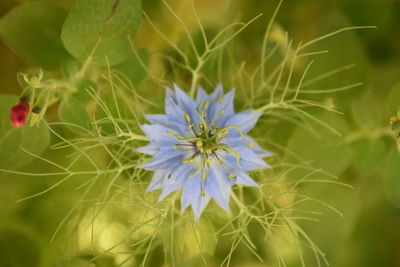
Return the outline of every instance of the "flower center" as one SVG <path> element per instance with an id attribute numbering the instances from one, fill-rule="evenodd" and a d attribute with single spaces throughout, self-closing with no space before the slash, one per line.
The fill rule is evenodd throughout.
<path id="1" fill-rule="evenodd" d="M 240 155 L 233 147 L 223 143 L 223 139 L 227 136 L 230 129 L 235 129 L 243 138 L 247 139 L 248 137 L 243 134 L 239 126 L 235 125 L 231 125 L 223 128 L 219 128 L 216 122 L 224 112 L 224 110 L 220 111 L 211 123 L 207 123 L 208 117 L 207 111 L 209 104 L 207 100 L 205 103 L 201 102 L 196 108 L 196 112 L 200 120 L 197 126 L 194 124 L 190 115 L 188 114 L 184 114 L 187 123 L 194 136 L 190 138 L 184 138 L 172 132 L 168 131 L 167 134 L 177 139 L 180 143 L 173 145 L 174 149 L 185 150 L 194 150 L 194 153 L 189 157 L 182 160 L 183 165 L 196 161 L 194 166 L 195 172 L 189 177 L 191 178 L 199 174 L 201 175 L 201 179 L 204 180 L 207 178 L 207 171 L 209 168 L 209 163 L 213 160 L 221 164 L 221 160 L 218 152 L 222 151 L 227 154 L 231 154 L 235 157 L 237 166 L 241 169 L 240 159 Z M 234 179 L 235 174 L 231 174 L 229 178 Z M 203 194 L 203 189 L 201 188 L 202 196 Z"/>

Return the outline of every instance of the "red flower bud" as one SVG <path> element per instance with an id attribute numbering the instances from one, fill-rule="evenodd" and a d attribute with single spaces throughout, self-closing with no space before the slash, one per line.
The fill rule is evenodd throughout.
<path id="1" fill-rule="evenodd" d="M 29 103 L 28 103 L 24 101 L 20 101 L 17 105 L 13 106 L 10 111 L 11 119 L 11 124 L 16 127 L 20 127 L 25 125 L 26 119 L 29 113 Z"/>

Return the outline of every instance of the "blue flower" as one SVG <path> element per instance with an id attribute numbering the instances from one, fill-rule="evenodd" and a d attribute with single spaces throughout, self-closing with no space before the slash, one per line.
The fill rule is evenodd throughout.
<path id="1" fill-rule="evenodd" d="M 232 186 L 236 184 L 257 187 L 257 183 L 251 179 L 247 172 L 253 170 L 271 167 L 261 159 L 272 154 L 263 149 L 247 134 L 255 125 L 261 114 L 248 109 L 235 114 L 233 105 L 234 89 L 225 95 L 220 84 L 210 96 L 200 87 L 195 101 L 175 85 L 175 92 L 168 88 L 166 89 L 165 114 L 158 114 L 144 115 L 151 124 L 145 124 L 141 126 L 150 141 L 148 145 L 138 148 L 136 151 L 153 156 L 153 158 L 138 167 L 155 172 L 147 191 L 160 190 L 159 202 L 173 192 L 182 189 L 181 207 L 182 213 L 190 204 L 197 220 L 209 202 L 211 198 L 221 207 L 229 213 L 229 201 Z"/>

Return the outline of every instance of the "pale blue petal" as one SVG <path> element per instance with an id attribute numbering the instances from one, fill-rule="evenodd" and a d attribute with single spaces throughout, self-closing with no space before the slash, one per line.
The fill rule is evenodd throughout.
<path id="1" fill-rule="evenodd" d="M 200 175 L 195 175 L 197 176 L 187 179 L 187 180 L 184 186 L 181 202 L 181 213 L 191 204 L 195 217 L 195 219 L 198 220 L 201 214 L 209 202 L 211 198 L 210 194 L 206 191 L 204 196 L 201 195 L 201 179 Z M 203 188 L 205 187 L 205 183 L 203 180 Z"/>
<path id="2" fill-rule="evenodd" d="M 245 134 L 247 134 L 255 125 L 262 114 L 261 112 L 254 112 L 251 110 L 247 110 L 242 112 L 234 114 L 225 121 L 225 127 L 228 126 L 235 125 L 240 127 L 241 131 Z M 232 129 L 228 132 L 234 135 L 238 135 L 239 134 L 236 129 Z"/>
<path id="3" fill-rule="evenodd" d="M 159 147 L 152 143 L 146 145 L 135 149 L 134 151 L 137 152 L 145 154 L 154 156 L 160 149 Z"/>
<path id="4" fill-rule="evenodd" d="M 144 116 L 146 120 L 153 124 L 159 124 L 164 126 L 165 127 L 170 127 L 168 119 L 166 115 L 160 114 L 145 114 L 142 116 Z"/>
<path id="5" fill-rule="evenodd" d="M 185 182 L 190 176 L 190 175 L 193 171 L 193 170 L 190 166 L 186 165 L 181 165 L 170 171 L 168 171 L 166 178 L 163 182 L 162 187 L 162 192 L 159 197 L 158 201 L 161 201 L 171 193 L 182 188 Z"/>
<path id="6" fill-rule="evenodd" d="M 211 197 L 207 192 L 205 196 L 197 196 L 198 200 L 192 204 L 192 208 L 194 213 L 195 219 L 195 221 L 198 221 L 202 213 L 208 204 L 211 198 Z"/>
<path id="7" fill-rule="evenodd" d="M 239 153 L 240 157 L 240 168 L 238 165 L 235 156 L 231 153 L 226 154 L 225 152 L 219 152 L 218 154 L 220 159 L 226 164 L 232 168 L 236 170 L 248 171 L 253 170 L 265 168 L 269 168 L 270 166 L 258 156 L 255 152 L 248 148 L 243 148 L 239 151 L 236 151 Z"/>
<path id="8" fill-rule="evenodd" d="M 251 149 L 249 148 L 245 148 L 238 151 L 236 151 L 240 154 L 241 160 L 241 164 L 243 165 L 243 169 L 248 169 L 252 170 L 257 169 L 267 168 L 271 167 Z"/>
<path id="9" fill-rule="evenodd" d="M 166 90 L 165 93 L 166 97 L 165 98 L 166 100 L 170 98 L 175 98 L 175 93 L 170 87 L 166 86 L 165 89 Z"/>
<path id="10" fill-rule="evenodd" d="M 222 97 L 223 97 L 223 87 L 221 83 L 219 83 L 215 89 L 211 95 L 210 93 L 210 98 L 212 102 L 216 102 L 217 101 Z"/>
<path id="11" fill-rule="evenodd" d="M 241 171 L 237 171 L 236 174 L 236 184 L 237 184 L 254 187 L 259 187 L 259 185 L 245 172 Z"/>
<path id="12" fill-rule="evenodd" d="M 175 89 L 176 103 L 183 108 L 184 111 L 189 114 L 193 116 L 194 114 L 194 109 L 196 105 L 193 99 L 188 96 L 185 92 L 175 85 Z"/>
<path id="13" fill-rule="evenodd" d="M 198 89 L 195 102 L 196 103 L 196 107 L 200 102 L 206 102 L 208 100 L 209 102 L 209 97 L 207 93 L 205 91 L 200 85 L 198 88 Z"/>
<path id="14" fill-rule="evenodd" d="M 181 212 L 182 212 L 190 205 L 194 202 L 196 201 L 198 196 L 201 196 L 201 191 L 200 182 L 201 178 L 199 174 L 195 176 L 190 178 L 186 180 L 182 194 L 181 205 Z"/>
<path id="15" fill-rule="evenodd" d="M 272 153 L 271 152 L 264 149 L 256 143 L 251 149 L 261 158 L 268 157 L 272 156 Z"/>
<path id="16" fill-rule="evenodd" d="M 209 112 L 209 118 L 210 122 L 216 122 L 219 126 L 223 126 L 223 122 L 234 114 L 233 100 L 235 92 L 235 90 L 233 89 L 215 102 L 210 105 Z M 216 118 L 223 109 L 224 112 L 219 118 L 217 121 L 215 121 Z"/>
<path id="17" fill-rule="evenodd" d="M 213 199 L 214 199 L 219 206 L 229 212 L 229 202 L 231 190 L 231 186 L 230 185 L 226 180 L 226 176 L 221 167 L 219 166 L 213 166 L 211 171 L 208 175 L 207 180 L 206 178 L 207 183 L 207 187 L 208 191 Z"/>
<path id="18" fill-rule="evenodd" d="M 183 155 L 177 155 L 177 156 L 170 158 L 172 157 L 164 157 L 160 156 L 158 157 L 154 157 L 148 161 L 138 166 L 138 168 L 149 170 L 168 169 L 176 166 L 183 163 L 181 163 Z"/>
<path id="19" fill-rule="evenodd" d="M 173 145 L 177 140 L 173 137 L 169 135 L 168 134 L 169 131 L 174 132 L 174 131 L 162 125 L 158 124 L 154 124 L 150 125 L 149 124 L 140 125 L 142 130 L 146 135 L 150 142 L 152 142 L 158 144 L 162 146 L 168 146 L 172 144 Z"/>
<path id="20" fill-rule="evenodd" d="M 161 189 L 162 187 L 163 178 L 164 179 L 167 172 L 167 170 L 159 170 L 155 171 L 153 176 L 151 182 L 146 190 L 146 192 L 150 192 L 157 189 Z"/>
<path id="21" fill-rule="evenodd" d="M 189 125 L 185 118 L 185 114 L 187 114 L 180 106 L 176 104 L 172 98 L 170 98 L 166 105 L 166 112 L 170 127 L 173 129 L 183 137 L 192 137 L 195 135 L 191 132 L 193 131 L 188 127 Z"/>
<path id="22" fill-rule="evenodd" d="M 223 144 L 224 143 L 234 148 L 239 150 L 243 147 L 247 147 L 254 151 L 260 158 L 268 157 L 272 155 L 272 153 L 262 148 L 261 147 L 255 140 L 250 137 L 246 137 L 248 138 L 246 139 L 239 135 L 234 135 L 236 136 L 227 136 L 227 137 L 223 139 Z"/>

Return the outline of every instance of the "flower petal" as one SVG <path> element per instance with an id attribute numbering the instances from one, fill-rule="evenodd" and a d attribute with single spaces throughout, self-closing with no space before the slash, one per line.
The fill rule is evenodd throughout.
<path id="1" fill-rule="evenodd" d="M 204 102 L 208 100 L 208 101 L 210 100 L 208 95 L 203 88 L 204 87 L 199 86 L 198 89 L 195 102 L 196 103 L 196 107 L 202 100 Z"/>
<path id="2" fill-rule="evenodd" d="M 162 187 L 162 182 L 167 172 L 167 170 L 158 170 L 156 171 L 155 171 L 153 176 L 151 182 L 146 190 L 146 192 L 150 192 L 157 189 L 161 189 Z"/>
<path id="3" fill-rule="evenodd" d="M 137 152 L 145 154 L 154 156 L 160 149 L 159 147 L 152 143 L 146 145 L 135 149 L 134 151 Z"/>
<path id="4" fill-rule="evenodd" d="M 173 156 L 175 157 L 161 156 L 156 156 L 151 159 L 148 161 L 136 167 L 148 170 L 168 169 L 171 168 L 183 163 L 181 161 L 182 159 L 182 154 L 178 155 Z"/>
<path id="5" fill-rule="evenodd" d="M 166 115 L 160 114 L 144 114 L 145 119 L 149 121 L 150 123 L 155 124 L 159 124 L 165 127 L 170 127 L 168 119 Z"/>
<path id="6" fill-rule="evenodd" d="M 189 177 L 193 170 L 190 166 L 186 165 L 181 165 L 175 169 L 174 168 L 171 172 L 170 169 L 167 174 L 168 174 L 164 180 L 162 186 L 162 192 L 159 197 L 158 200 L 159 201 L 163 200 L 166 197 L 171 193 L 177 190 L 182 188 L 185 182 Z"/>
<path id="7" fill-rule="evenodd" d="M 254 112 L 251 110 L 247 110 L 242 112 L 234 114 L 225 121 L 225 127 L 233 125 L 239 126 L 241 130 L 244 134 L 247 134 L 255 125 L 262 114 L 261 112 Z M 239 135 L 238 131 L 234 129 L 232 129 L 229 133 L 233 135 Z"/>
<path id="8" fill-rule="evenodd" d="M 214 91 L 210 94 L 210 98 L 212 102 L 215 102 L 222 97 L 223 97 L 223 87 L 221 83 L 218 83 Z"/>
<path id="9" fill-rule="evenodd" d="M 236 184 L 237 184 L 254 187 L 259 187 L 259 185 L 245 172 L 241 171 L 237 171 L 236 174 Z"/>
<path id="10" fill-rule="evenodd" d="M 223 122 L 234 114 L 233 100 L 235 92 L 235 90 L 234 89 L 229 92 L 223 96 L 211 105 L 209 109 L 209 117 L 210 123 L 213 122 L 220 126 L 223 126 Z M 216 118 L 221 114 L 219 113 L 223 111 L 222 115 L 221 115 L 217 121 L 216 122 Z"/>
<path id="11" fill-rule="evenodd" d="M 183 190 L 181 202 L 181 213 L 191 204 L 195 217 L 196 222 L 205 208 L 208 204 L 211 198 L 210 194 L 206 193 L 203 197 L 201 194 L 201 183 L 205 181 L 201 181 L 200 174 L 193 177 L 188 179 L 187 179 Z"/>
<path id="12" fill-rule="evenodd" d="M 229 212 L 229 202 L 231 190 L 231 188 L 230 184 L 226 181 L 224 173 L 221 167 L 219 166 L 215 166 L 215 164 L 213 164 L 211 172 L 209 172 L 207 179 L 207 189 L 211 196 L 216 202 L 219 206 Z"/>
<path id="13" fill-rule="evenodd" d="M 242 147 L 247 147 L 254 151 L 260 158 L 268 157 L 272 155 L 272 153 L 262 148 L 261 147 L 255 140 L 250 137 L 246 137 L 248 138 L 246 139 L 239 135 L 235 135 L 237 136 L 227 136 L 227 137 L 223 139 L 224 143 L 240 151 Z"/>
<path id="14" fill-rule="evenodd" d="M 235 170 L 248 171 L 265 168 L 270 168 L 270 165 L 269 165 L 258 156 L 255 152 L 248 148 L 241 148 L 243 149 L 236 151 L 238 152 L 240 156 L 240 161 L 239 159 L 240 166 L 238 166 L 236 157 L 231 153 L 226 154 L 225 152 L 219 152 L 219 156 L 223 161 L 226 164 Z"/>

